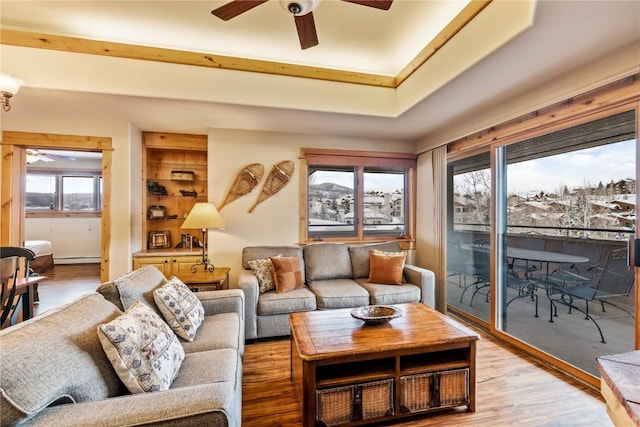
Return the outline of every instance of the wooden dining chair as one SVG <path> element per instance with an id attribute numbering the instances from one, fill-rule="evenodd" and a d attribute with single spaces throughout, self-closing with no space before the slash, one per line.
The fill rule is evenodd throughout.
<path id="1" fill-rule="evenodd" d="M 33 272 L 31 268 L 30 263 L 35 260 L 36 254 L 30 249 L 25 247 L 15 246 L 2 246 L 0 249 L 0 258 L 3 258 L 16 256 L 24 259 L 24 277 L 28 277 L 32 275 Z M 38 286 L 37 282 L 34 286 L 34 301 L 37 302 L 39 301 Z"/>
<path id="2" fill-rule="evenodd" d="M 2 287 L 0 295 L 1 308 L 0 315 L 0 327 L 4 327 L 9 324 L 12 317 L 18 305 L 19 298 L 16 298 L 16 285 L 19 275 L 20 265 L 19 258 L 16 256 L 1 258 L 0 261 L 0 275 L 2 283 Z"/>

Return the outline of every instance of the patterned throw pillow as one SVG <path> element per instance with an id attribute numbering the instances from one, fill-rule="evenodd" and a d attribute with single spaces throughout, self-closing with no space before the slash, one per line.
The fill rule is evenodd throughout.
<path id="1" fill-rule="evenodd" d="M 370 283 L 397 285 L 403 285 L 403 271 L 406 255 L 404 252 L 386 252 L 374 250 L 370 254 L 370 273 L 368 281 Z"/>
<path id="2" fill-rule="evenodd" d="M 263 258 L 254 260 L 247 262 L 252 271 L 256 276 L 259 286 L 259 291 L 261 294 L 275 289 L 274 272 L 273 265 L 270 258 Z"/>
<path id="3" fill-rule="evenodd" d="M 137 300 L 126 312 L 110 322 L 98 326 L 98 335 L 103 348 L 114 369 L 119 377 L 132 394 L 153 391 L 167 390 L 175 378 L 185 357 L 184 350 L 177 337 L 168 325 L 153 310 Z"/>
<path id="4" fill-rule="evenodd" d="M 291 257 L 274 257 L 270 258 L 273 265 L 274 275 L 274 280 L 277 294 L 304 287 L 300 265 L 300 259 L 296 256 Z"/>
<path id="5" fill-rule="evenodd" d="M 153 294 L 156 305 L 168 324 L 178 336 L 190 342 L 194 340 L 198 329 L 204 320 L 204 309 L 201 302 L 193 292 L 177 277 L 173 276 L 168 283 L 155 290 Z"/>

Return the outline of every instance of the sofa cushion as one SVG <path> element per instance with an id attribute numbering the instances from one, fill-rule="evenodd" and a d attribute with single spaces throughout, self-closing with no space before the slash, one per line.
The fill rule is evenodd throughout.
<path id="1" fill-rule="evenodd" d="M 139 301 L 135 301 L 125 313 L 108 323 L 98 326 L 98 335 L 103 348 L 118 375 L 129 390 L 133 393 L 168 390 L 179 370 L 185 355 L 184 351 L 177 337 L 170 327 L 150 307 Z"/>
<path id="2" fill-rule="evenodd" d="M 280 255 L 285 257 L 298 256 L 300 261 L 300 268 L 303 276 L 302 278 L 304 283 L 306 281 L 305 274 L 305 270 L 302 247 L 296 246 L 254 246 L 252 247 L 247 247 L 243 248 L 242 257 L 242 265 L 243 269 L 250 269 L 248 262 L 253 260 L 272 257 Z"/>
<path id="3" fill-rule="evenodd" d="M 146 304 L 160 314 L 156 307 L 153 295 L 153 291 L 157 288 L 165 284 L 167 280 L 161 271 L 154 266 L 148 265 L 132 271 L 113 280 L 113 281 L 104 283 L 99 286 L 97 291 L 110 301 L 117 305 L 120 309 L 125 310 L 129 308 L 135 301 L 140 301 Z M 113 300 L 117 297 L 117 302 Z"/>
<path id="4" fill-rule="evenodd" d="M 293 257 L 271 257 L 270 259 L 273 265 L 275 287 L 277 293 L 282 293 L 304 287 L 300 266 L 299 257 L 295 256 Z"/>
<path id="5" fill-rule="evenodd" d="M 318 309 L 326 309 L 349 308 L 362 306 L 370 304 L 370 297 L 368 292 L 364 288 L 354 281 L 350 279 L 334 279 L 332 280 L 325 280 L 310 282 L 309 287 L 316 296 Z"/>
<path id="6" fill-rule="evenodd" d="M 257 314 L 262 315 L 286 314 L 290 313 L 316 310 L 317 306 L 316 301 L 316 296 L 308 289 L 306 287 L 279 294 L 273 291 L 262 294 L 259 299 L 257 305 Z"/>
<path id="7" fill-rule="evenodd" d="M 202 324 L 198 331 L 195 339 L 191 342 L 181 342 L 181 343 L 186 354 L 196 352 L 226 348 L 233 349 L 242 353 L 244 349 L 243 337 L 240 332 L 241 321 L 237 312 L 229 312 L 205 316 Z"/>
<path id="8" fill-rule="evenodd" d="M 237 371 L 242 369 L 241 361 L 237 351 L 230 349 L 218 349 L 186 354 L 182 366 L 171 387 L 173 389 L 184 387 L 189 387 L 206 384 L 222 382 L 228 382 L 234 385 L 238 373 Z"/>
<path id="9" fill-rule="evenodd" d="M 419 302 L 421 298 L 421 291 L 418 286 L 411 284 L 407 284 L 391 286 L 384 284 L 368 283 L 366 279 L 357 279 L 357 281 L 361 286 L 367 290 L 370 295 L 370 304 L 390 305 L 395 304 L 399 304 L 415 302 Z"/>
<path id="10" fill-rule="evenodd" d="M 363 278 L 368 278 L 370 270 L 370 259 L 369 255 L 371 251 L 376 250 L 388 252 L 396 252 L 400 251 L 400 244 L 396 241 L 391 241 L 389 242 L 349 246 L 349 250 L 351 261 L 354 279 Z"/>
<path id="11" fill-rule="evenodd" d="M 306 245 L 303 249 L 305 261 L 306 275 L 307 282 L 322 280 L 335 279 L 352 278 L 353 274 L 349 252 L 347 245 L 342 243 L 320 243 Z"/>
<path id="12" fill-rule="evenodd" d="M 259 288 L 259 292 L 262 293 L 276 289 L 275 288 L 273 265 L 270 258 L 263 258 L 259 259 L 248 261 L 248 264 L 258 281 Z"/>
<path id="13" fill-rule="evenodd" d="M 13 425 L 22 419 L 27 419 L 52 403 L 94 401 L 127 393 L 103 351 L 96 330 L 97 326 L 117 318 L 122 312 L 102 296 L 94 293 L 86 295 L 69 304 L 48 311 L 32 319 L 0 331 L 0 425 Z"/>
<path id="14" fill-rule="evenodd" d="M 403 285 L 403 271 L 406 255 L 404 252 L 382 252 L 375 250 L 370 253 L 370 273 L 368 281 L 370 283 L 374 283 L 392 285 Z"/>
<path id="15" fill-rule="evenodd" d="M 193 341 L 204 317 L 204 309 L 200 301 L 190 289 L 177 277 L 173 276 L 167 283 L 154 291 L 154 299 L 158 309 L 167 323 L 178 336 L 188 341 Z"/>

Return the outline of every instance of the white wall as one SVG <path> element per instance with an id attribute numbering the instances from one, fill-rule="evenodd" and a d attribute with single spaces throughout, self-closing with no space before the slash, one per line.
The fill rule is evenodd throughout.
<path id="1" fill-rule="evenodd" d="M 296 168 L 292 178 L 282 190 L 257 206 L 251 214 L 247 212 L 259 195 L 264 178 L 251 193 L 227 205 L 220 211 L 227 224 L 226 231 L 213 231 L 209 232 L 210 257 L 215 265 L 231 267 L 231 282 L 235 281 L 241 269 L 241 255 L 243 247 L 255 245 L 295 245 L 299 243 L 300 200 L 301 195 L 300 158 L 300 148 L 305 147 L 379 151 L 414 152 L 415 146 L 411 143 L 396 141 L 385 141 L 335 136 L 315 136 L 286 133 L 214 129 L 210 129 L 208 137 L 209 141 L 208 149 L 209 201 L 219 206 L 225 197 L 228 187 L 240 169 L 250 163 L 262 163 L 265 168 L 265 178 L 273 164 L 286 160 L 293 160 Z"/>
<path id="2" fill-rule="evenodd" d="M 29 218 L 25 220 L 25 240 L 46 240 L 51 241 L 55 264 L 75 263 L 100 262 L 101 254 L 101 218 L 96 217 L 92 218 Z"/>

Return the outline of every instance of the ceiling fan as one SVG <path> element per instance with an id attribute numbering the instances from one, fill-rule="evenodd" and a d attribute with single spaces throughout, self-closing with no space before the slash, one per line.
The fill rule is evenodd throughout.
<path id="1" fill-rule="evenodd" d="M 33 149 L 27 149 L 26 152 L 27 163 L 30 164 L 38 161 L 51 162 L 58 160 L 76 160 L 76 157 L 70 156 L 55 154 L 49 151 L 45 152 L 39 150 Z"/>
<path id="2" fill-rule="evenodd" d="M 318 45 L 318 40 L 312 11 L 316 9 L 321 0 L 279 0 L 282 7 L 287 11 L 293 15 L 300 43 L 302 50 Z M 212 14 L 223 20 L 227 21 L 264 3 L 269 0 L 234 0 L 212 11 Z M 370 7 L 383 10 L 388 10 L 394 0 L 342 0 L 342 1 Z"/>

